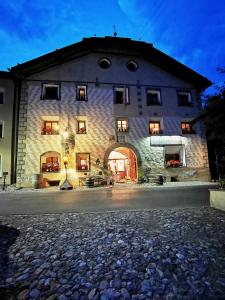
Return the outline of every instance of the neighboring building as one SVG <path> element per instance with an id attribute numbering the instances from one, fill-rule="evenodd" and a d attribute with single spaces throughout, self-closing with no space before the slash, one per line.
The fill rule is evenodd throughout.
<path id="1" fill-rule="evenodd" d="M 117 181 L 131 180 L 136 181 L 144 169 L 151 168 L 152 173 L 166 174 L 169 180 L 178 177 L 179 180 L 209 180 L 209 173 L 207 147 L 203 127 L 198 124 L 192 129 L 191 122 L 201 110 L 200 92 L 211 85 L 210 81 L 146 43 L 123 38 L 90 38 L 12 68 L 10 73 L 16 78 L 17 86 L 15 96 L 16 102 L 19 107 L 18 130 L 13 132 L 18 135 L 17 154 L 16 171 L 17 183 L 27 187 L 31 185 L 32 175 L 42 173 L 47 182 L 51 184 L 59 183 L 66 177 L 63 162 L 64 155 L 68 158 L 68 178 L 76 186 L 86 174 L 99 174 L 104 166 L 112 171 Z"/>
<path id="2" fill-rule="evenodd" d="M 0 71 L 0 181 L 3 180 L 3 172 L 7 172 L 8 174 L 6 178 L 6 182 L 8 185 L 11 181 L 12 170 L 12 166 L 11 162 L 13 158 L 11 156 L 12 153 L 11 150 L 13 146 L 13 138 L 12 134 L 13 118 L 14 94 L 14 83 L 11 74 L 8 72 Z"/>

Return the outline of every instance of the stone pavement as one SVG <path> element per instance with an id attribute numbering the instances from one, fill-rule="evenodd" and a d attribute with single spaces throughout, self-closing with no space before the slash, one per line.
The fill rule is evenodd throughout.
<path id="1" fill-rule="evenodd" d="M 225 213 L 209 208 L 186 208 L 184 209 L 150 210 L 129 212 L 77 213 L 27 216 L 23 215 L 0 217 L 0 240 L 1 246 L 0 261 L 3 272 L 0 277 L 1 282 L 0 299 L 45 299 L 49 300 L 84 299 L 100 299 L 104 300 L 119 299 L 225 299 Z"/>

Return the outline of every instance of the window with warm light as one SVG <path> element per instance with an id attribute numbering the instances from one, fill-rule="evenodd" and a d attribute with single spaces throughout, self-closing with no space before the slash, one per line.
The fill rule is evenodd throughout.
<path id="1" fill-rule="evenodd" d="M 192 128 L 192 127 L 191 123 L 187 122 L 182 122 L 181 124 L 181 128 L 182 134 L 191 134 L 195 133 Z"/>
<path id="2" fill-rule="evenodd" d="M 191 94 L 190 92 L 178 91 L 177 93 L 178 101 L 178 105 L 181 106 L 191 106 L 193 105 L 192 100 Z"/>
<path id="3" fill-rule="evenodd" d="M 59 133 L 59 126 L 58 121 L 45 121 L 43 122 L 42 135 L 58 135 Z"/>
<path id="4" fill-rule="evenodd" d="M 50 172 L 54 173 L 55 172 L 59 172 L 60 170 L 60 154 L 58 152 L 50 151 L 45 153 L 41 156 L 41 171 L 44 172 Z"/>
<path id="5" fill-rule="evenodd" d="M 76 88 L 76 100 L 79 101 L 87 101 L 87 86 L 85 85 L 77 85 Z"/>
<path id="6" fill-rule="evenodd" d="M 156 105 L 161 105 L 161 97 L 160 90 L 151 89 L 147 89 L 147 106 Z"/>
<path id="7" fill-rule="evenodd" d="M 60 86 L 57 84 L 43 84 L 42 89 L 42 99 L 45 100 L 59 100 L 60 98 Z"/>
<path id="8" fill-rule="evenodd" d="M 149 133 L 152 135 L 157 134 L 161 134 L 162 132 L 160 128 L 160 122 L 150 121 L 149 124 Z"/>
<path id="9" fill-rule="evenodd" d="M 127 105 L 130 104 L 129 95 L 129 90 L 128 88 L 116 87 L 114 89 L 114 103 L 117 104 L 123 104 Z"/>
<path id="10" fill-rule="evenodd" d="M 129 120 L 125 119 L 120 118 L 122 119 L 117 119 L 117 131 L 120 132 L 127 132 L 128 130 L 128 121 Z"/>
<path id="11" fill-rule="evenodd" d="M 86 121 L 84 120 L 78 120 L 77 123 L 77 134 L 85 134 L 87 133 L 86 126 Z"/>
<path id="12" fill-rule="evenodd" d="M 76 167 L 77 171 L 82 171 L 87 172 L 85 171 L 90 171 L 90 154 L 88 153 L 77 153 L 76 156 Z"/>

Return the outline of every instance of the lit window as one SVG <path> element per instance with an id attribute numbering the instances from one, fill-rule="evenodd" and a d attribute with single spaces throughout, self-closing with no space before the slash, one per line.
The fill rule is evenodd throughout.
<path id="1" fill-rule="evenodd" d="M 177 91 L 178 101 L 178 105 L 181 106 L 192 106 L 192 103 L 191 94 L 192 93 L 188 92 L 179 91 L 178 93 Z"/>
<path id="2" fill-rule="evenodd" d="M 79 101 L 87 101 L 87 86 L 84 85 L 80 86 L 82 85 L 78 85 L 76 88 L 77 92 L 76 95 L 76 99 Z"/>
<path id="3" fill-rule="evenodd" d="M 4 90 L 2 89 L 0 89 L 0 104 L 3 104 L 4 102 Z"/>
<path id="4" fill-rule="evenodd" d="M 195 133 L 192 128 L 191 124 L 187 122 L 182 122 L 181 125 L 182 134 L 191 134 Z"/>
<path id="5" fill-rule="evenodd" d="M 90 154 L 88 153 L 77 153 L 76 156 L 76 167 L 77 171 L 90 171 Z"/>
<path id="6" fill-rule="evenodd" d="M 129 71 L 134 72 L 138 69 L 138 65 L 137 62 L 136 62 L 132 60 L 131 60 L 127 62 L 127 65 L 126 65 Z"/>
<path id="7" fill-rule="evenodd" d="M 160 128 L 160 122 L 149 122 L 149 132 L 151 135 L 163 133 L 162 132 Z"/>
<path id="8" fill-rule="evenodd" d="M 4 134 L 3 131 L 4 133 L 4 125 L 3 121 L 0 121 L 0 138 L 3 138 Z"/>
<path id="9" fill-rule="evenodd" d="M 111 61 L 107 58 L 100 58 L 98 63 L 100 67 L 104 69 L 108 69 L 111 65 Z"/>
<path id="10" fill-rule="evenodd" d="M 59 172 L 60 170 L 60 154 L 58 152 L 50 151 L 51 152 L 44 153 L 41 157 L 41 171 L 44 172 Z"/>
<path id="11" fill-rule="evenodd" d="M 45 135 L 58 135 L 59 133 L 59 128 L 58 121 L 44 121 L 44 122 L 42 130 L 42 134 Z"/>
<path id="12" fill-rule="evenodd" d="M 147 106 L 154 105 L 161 105 L 161 99 L 160 90 L 147 89 Z"/>
<path id="13" fill-rule="evenodd" d="M 185 149 L 183 145 L 175 145 L 171 146 L 165 146 L 165 150 L 164 148 L 165 154 L 165 164 L 167 168 L 171 167 L 174 168 L 184 166 L 186 166 L 186 164 Z"/>
<path id="14" fill-rule="evenodd" d="M 124 105 L 130 104 L 129 95 L 129 89 L 127 88 L 121 88 L 119 87 L 117 88 L 118 87 L 114 88 L 114 103 L 117 104 L 126 104 Z"/>
<path id="15" fill-rule="evenodd" d="M 85 134 L 87 133 L 86 128 L 86 121 L 82 120 L 78 120 L 77 123 L 77 134 Z"/>
<path id="16" fill-rule="evenodd" d="M 42 99 L 49 100 L 59 100 L 60 96 L 59 98 L 59 85 L 53 84 L 43 84 L 42 97 Z"/>
<path id="17" fill-rule="evenodd" d="M 117 131 L 120 132 L 127 132 L 128 130 L 128 120 L 126 119 L 118 119 L 117 122 Z"/>

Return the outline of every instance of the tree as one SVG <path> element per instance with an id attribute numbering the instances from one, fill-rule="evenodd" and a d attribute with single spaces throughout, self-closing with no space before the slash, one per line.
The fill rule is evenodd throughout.
<path id="1" fill-rule="evenodd" d="M 206 95 L 204 100 L 205 104 L 205 107 L 201 114 L 193 121 L 196 122 L 201 120 L 205 123 L 206 135 L 208 142 L 210 150 L 214 152 L 215 161 L 213 162 L 216 166 L 217 178 L 225 178 L 225 82 L 219 87 L 215 85 L 216 91 L 213 95 Z M 218 70 L 221 74 L 225 74 L 225 68 L 219 68 Z"/>

